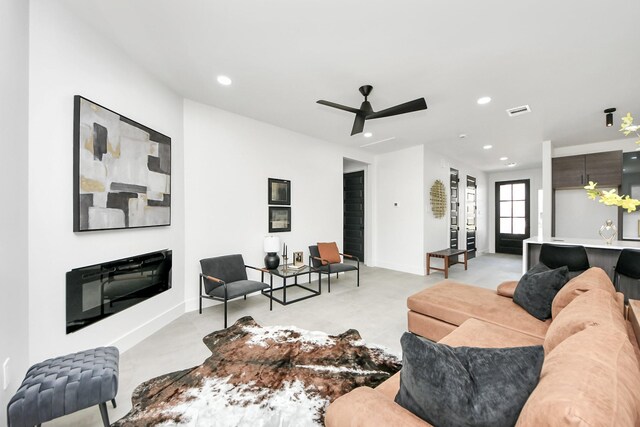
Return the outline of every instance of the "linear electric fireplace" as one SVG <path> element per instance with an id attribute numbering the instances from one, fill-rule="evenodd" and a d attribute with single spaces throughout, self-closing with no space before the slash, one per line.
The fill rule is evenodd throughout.
<path id="1" fill-rule="evenodd" d="M 163 292 L 171 288 L 172 253 L 169 249 L 135 256 L 122 259 L 74 269 L 66 273 L 66 334 L 73 332 L 123 310 Z"/>

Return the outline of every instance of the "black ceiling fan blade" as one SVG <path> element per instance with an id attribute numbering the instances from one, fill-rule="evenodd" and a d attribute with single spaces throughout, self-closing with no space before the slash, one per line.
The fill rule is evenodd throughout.
<path id="1" fill-rule="evenodd" d="M 364 114 L 360 113 L 358 113 L 355 118 L 351 134 L 351 136 L 362 132 L 363 131 L 366 118 Z"/>
<path id="2" fill-rule="evenodd" d="M 386 117 L 418 111 L 427 109 L 427 105 L 424 98 L 420 98 L 418 99 L 401 104 L 376 112 L 366 115 L 366 119 L 373 119 Z"/>
<path id="3" fill-rule="evenodd" d="M 335 103 L 328 101 L 322 100 L 318 100 L 317 103 L 342 110 L 357 114 L 361 112 L 359 109 L 346 106 Z"/>

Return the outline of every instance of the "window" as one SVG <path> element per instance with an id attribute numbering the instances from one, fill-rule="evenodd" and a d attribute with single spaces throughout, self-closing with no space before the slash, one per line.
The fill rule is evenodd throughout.
<path id="1" fill-rule="evenodd" d="M 527 214 L 526 210 L 527 194 L 525 183 L 515 183 L 511 184 L 503 184 L 499 186 L 499 233 L 504 234 L 509 234 L 522 235 L 526 234 Z"/>

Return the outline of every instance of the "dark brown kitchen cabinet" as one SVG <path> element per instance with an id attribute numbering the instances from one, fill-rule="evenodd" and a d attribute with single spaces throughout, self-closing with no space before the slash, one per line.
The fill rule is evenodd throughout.
<path id="1" fill-rule="evenodd" d="M 552 183 L 554 189 L 559 189 L 580 188 L 588 184 L 590 180 L 598 183 L 599 188 L 605 187 L 611 187 L 618 188 L 622 183 L 622 151 L 607 152 L 552 158 Z"/>

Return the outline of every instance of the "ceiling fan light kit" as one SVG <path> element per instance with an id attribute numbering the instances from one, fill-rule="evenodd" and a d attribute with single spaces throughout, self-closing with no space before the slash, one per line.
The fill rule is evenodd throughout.
<path id="1" fill-rule="evenodd" d="M 365 121 L 368 120 L 393 116 L 427 109 L 427 105 L 425 99 L 421 98 L 378 111 L 374 111 L 368 99 L 373 88 L 370 84 L 359 87 L 360 92 L 365 98 L 359 109 L 323 100 L 318 100 L 317 103 L 356 114 L 351 134 L 352 136 L 363 132 Z"/>

